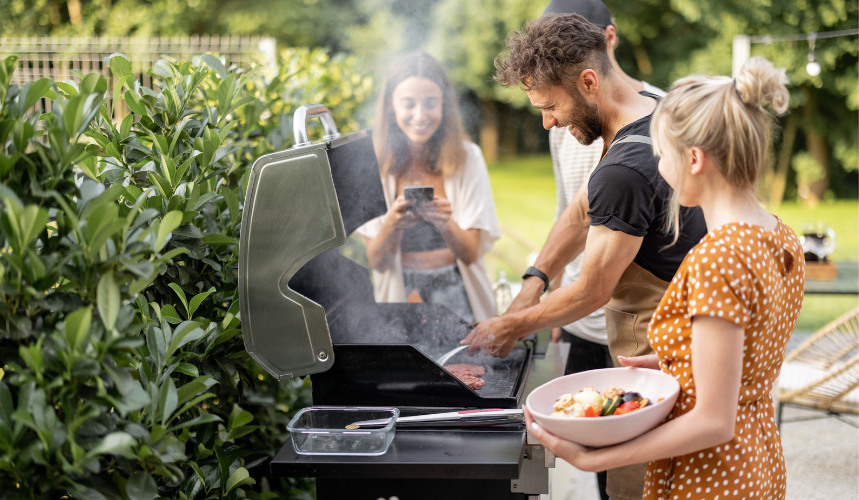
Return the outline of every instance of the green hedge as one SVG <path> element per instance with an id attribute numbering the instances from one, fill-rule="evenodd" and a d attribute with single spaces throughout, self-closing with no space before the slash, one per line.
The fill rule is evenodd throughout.
<path id="1" fill-rule="evenodd" d="M 291 146 L 291 112 L 299 103 L 329 103 L 342 130 L 354 129 L 356 111 L 370 98 L 371 79 L 354 73 L 355 60 L 318 51 L 289 50 L 276 76 L 227 68 L 215 56 L 203 55 L 186 62 L 159 61 L 151 71 L 158 84 L 153 90 L 136 83 L 129 61 L 119 53 L 107 58 L 115 86 L 98 74 L 77 74 L 76 81 L 53 82 L 46 79 L 19 87 L 10 83 L 16 57 L 0 62 L 0 321 L 0 499 L 73 498 L 100 499 L 309 498 L 310 482 L 269 477 L 268 461 L 288 439 L 284 427 L 295 410 L 309 403 L 309 386 L 300 380 L 276 382 L 247 356 L 242 339 L 236 286 L 238 243 L 249 166 L 258 156 Z M 118 107 L 123 101 L 132 112 L 116 123 L 106 97 Z M 27 112 L 42 97 L 53 100 L 53 113 Z"/>

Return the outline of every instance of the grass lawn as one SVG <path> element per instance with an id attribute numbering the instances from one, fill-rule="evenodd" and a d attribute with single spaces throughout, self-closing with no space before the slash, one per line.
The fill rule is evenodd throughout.
<path id="1" fill-rule="evenodd" d="M 550 156 L 533 156 L 501 161 L 488 167 L 494 194 L 497 212 L 504 235 L 495 245 L 492 252 L 485 259 L 493 282 L 497 279 L 498 271 L 504 270 L 510 279 L 516 280 L 533 260 L 546 238 L 554 222 L 556 206 L 555 186 Z M 804 224 L 822 221 L 836 232 L 838 245 L 832 258 L 836 260 L 859 261 L 859 203 L 855 199 L 822 204 L 812 209 L 792 203 L 782 204 L 774 213 L 798 233 Z M 859 305 L 859 296 L 836 296 L 808 295 L 805 300 L 796 330 L 814 331 L 845 312 Z"/>

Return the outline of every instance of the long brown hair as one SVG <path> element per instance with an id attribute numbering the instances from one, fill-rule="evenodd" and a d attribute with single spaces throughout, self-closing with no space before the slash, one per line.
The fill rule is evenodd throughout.
<path id="1" fill-rule="evenodd" d="M 400 83 L 410 77 L 424 78 L 438 85 L 442 93 L 442 122 L 427 144 L 430 163 L 433 174 L 448 177 L 454 175 L 465 162 L 466 154 L 463 142 L 465 138 L 454 91 L 444 70 L 438 61 L 425 52 L 417 52 L 402 57 L 395 61 L 388 72 L 383 91 L 378 103 L 373 136 L 376 153 L 382 173 L 399 177 L 408 169 L 409 155 L 409 140 L 397 124 L 393 107 L 393 93 Z"/>

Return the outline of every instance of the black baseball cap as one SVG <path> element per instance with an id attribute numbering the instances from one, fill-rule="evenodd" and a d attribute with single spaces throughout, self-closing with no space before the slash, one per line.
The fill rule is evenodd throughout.
<path id="1" fill-rule="evenodd" d="M 580 15 L 593 24 L 603 29 L 613 24 L 610 13 L 606 5 L 600 0 L 552 0 L 544 11 L 544 15 L 549 13 L 566 14 L 576 14 Z"/>

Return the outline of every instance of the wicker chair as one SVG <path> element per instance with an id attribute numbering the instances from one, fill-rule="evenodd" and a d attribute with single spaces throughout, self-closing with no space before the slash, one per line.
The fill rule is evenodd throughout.
<path id="1" fill-rule="evenodd" d="M 859 385 L 859 307 L 845 314 L 816 332 L 786 356 L 775 392 L 779 405 L 777 416 L 777 426 L 782 424 L 782 412 L 784 405 L 796 406 L 821 410 L 853 426 L 857 426 L 856 422 L 841 417 L 841 413 L 859 414 L 859 391 L 854 391 Z"/>

